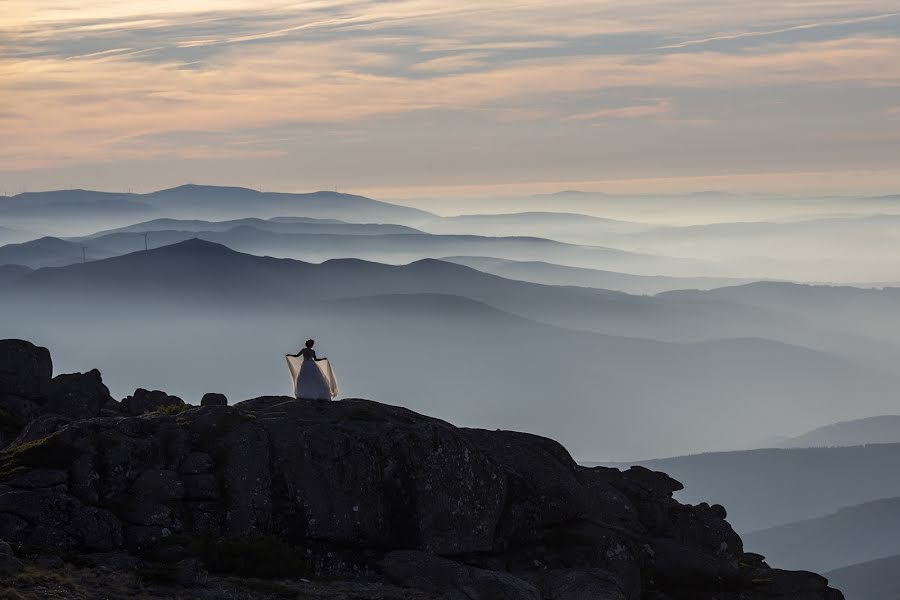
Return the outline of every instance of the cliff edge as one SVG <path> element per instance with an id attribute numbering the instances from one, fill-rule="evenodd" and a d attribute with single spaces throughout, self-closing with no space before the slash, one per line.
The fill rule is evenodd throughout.
<path id="1" fill-rule="evenodd" d="M 817 574 L 771 569 L 760 555 L 746 553 L 720 505 L 681 505 L 671 495 L 683 486 L 664 474 L 637 467 L 626 470 L 579 467 L 559 443 L 530 434 L 461 428 L 402 408 L 359 399 L 325 402 L 297 401 L 288 397 L 261 397 L 227 406 L 223 397 L 210 394 L 199 407 L 163 393 L 140 390 L 120 403 L 110 397 L 99 372 L 53 376 L 49 351 L 20 340 L 0 341 L 0 510 L 0 572 L 23 597 L 40 597 L 33 583 L 77 579 L 83 590 L 90 576 L 109 598 L 119 589 L 149 597 L 334 598 L 480 600 L 838 600 L 844 597 Z"/>

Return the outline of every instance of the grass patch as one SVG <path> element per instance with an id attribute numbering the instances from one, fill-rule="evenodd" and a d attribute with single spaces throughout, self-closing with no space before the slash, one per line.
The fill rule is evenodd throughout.
<path id="1" fill-rule="evenodd" d="M 49 468 L 67 468 L 73 459 L 73 449 L 62 444 L 58 435 L 54 433 L 49 436 L 28 442 L 0 454 L 0 481 L 8 479 L 13 476 L 24 472 L 30 469 Z"/>
<path id="2" fill-rule="evenodd" d="M 187 404 L 169 404 L 158 406 L 154 411 L 149 411 L 144 414 L 155 414 L 155 413 L 167 415 L 176 415 L 180 414 L 190 408 Z"/>

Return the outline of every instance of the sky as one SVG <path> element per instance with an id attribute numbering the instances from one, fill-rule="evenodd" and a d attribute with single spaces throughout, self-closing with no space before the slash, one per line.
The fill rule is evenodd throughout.
<path id="1" fill-rule="evenodd" d="M 331 189 L 380 196 L 452 195 L 577 189 L 620 192 L 678 192 L 709 189 L 813 194 L 883 194 L 900 192 L 900 7 L 895 0 L 836 1 L 630 0 L 491 1 L 257 0 L 0 0 L 0 194 L 73 187 L 145 191 L 192 182 L 297 191 Z"/>

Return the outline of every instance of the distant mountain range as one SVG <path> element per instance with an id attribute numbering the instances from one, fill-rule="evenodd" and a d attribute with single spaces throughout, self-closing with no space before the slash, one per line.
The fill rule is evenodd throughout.
<path id="1" fill-rule="evenodd" d="M 81 261 L 81 248 L 85 247 L 88 258 L 104 258 L 143 249 L 146 238 L 154 248 L 195 238 L 222 244 L 242 252 L 318 262 L 334 258 L 356 258 L 385 262 L 400 263 L 452 254 L 487 254 L 514 259 L 544 257 L 574 264 L 587 265 L 607 264 L 619 268 L 629 268 L 640 271 L 661 268 L 683 268 L 694 263 L 600 247 L 572 245 L 540 238 L 520 237 L 493 237 L 469 235 L 436 235 L 421 233 L 409 228 L 391 225 L 347 224 L 271 221 L 250 221 L 245 219 L 226 224 L 213 223 L 210 230 L 199 230 L 203 222 L 174 223 L 173 229 L 150 229 L 141 223 L 135 232 L 128 227 L 100 235 L 64 240 L 44 238 L 30 242 L 0 247 L 0 264 L 21 264 L 34 268 L 45 266 L 60 266 Z"/>
<path id="2" fill-rule="evenodd" d="M 674 277 L 641 275 L 567 266 L 540 261 L 515 261 L 490 257 L 468 256 L 442 257 L 443 260 L 472 267 L 482 271 L 509 278 L 550 285 L 562 285 L 588 287 L 607 290 L 614 290 L 632 294 L 645 294 L 652 295 L 665 291 L 692 289 L 706 290 L 720 287 L 738 285 L 752 281 L 738 279 L 703 277 Z"/>
<path id="3" fill-rule="evenodd" d="M 591 191 L 566 190 L 555 193 L 543 194 L 455 198 L 449 203 L 443 197 L 423 198 L 396 202 L 411 205 L 443 215 L 484 213 L 544 212 L 548 211 L 574 213 L 628 221 L 673 225 L 735 221 L 752 222 L 778 220 L 804 220 L 845 216 L 851 211 L 855 214 L 879 214 L 897 210 L 896 201 L 890 197 L 787 197 L 782 194 L 739 194 L 720 192 L 625 194 Z"/>
<path id="4" fill-rule="evenodd" d="M 371 224 L 350 223 L 334 219 L 318 219 L 306 217 L 276 217 L 268 219 L 247 218 L 224 221 L 189 220 L 177 219 L 156 219 L 110 230 L 98 232 L 86 237 L 97 238 L 119 233 L 149 233 L 163 231 L 202 232 L 224 232 L 243 226 L 276 233 L 309 233 L 355 235 L 376 235 L 406 233 L 423 233 L 416 229 L 400 225 L 375 223 Z"/>
<path id="5" fill-rule="evenodd" d="M 846 304 L 830 298 L 841 288 L 764 283 L 702 291 L 665 292 L 654 297 L 631 296 L 611 291 L 592 289 L 547 292 L 546 286 L 508 284 L 502 293 L 490 294 L 475 291 L 473 297 L 514 314 L 558 326 L 613 335 L 677 342 L 702 342 L 731 338 L 760 337 L 814 349 L 889 370 L 900 360 L 900 325 L 891 290 L 862 290 L 851 288 L 840 297 L 864 298 L 868 323 L 862 325 Z M 515 257 L 555 257 L 561 261 L 611 264 L 627 271 L 653 270 L 655 265 L 673 265 L 668 259 L 604 248 L 572 245 L 536 238 L 509 238 L 421 234 L 404 228 L 405 233 L 376 233 L 396 226 L 308 222 L 263 221 L 261 226 L 275 228 L 347 228 L 348 234 L 281 233 L 257 228 L 242 221 L 211 225 L 216 229 L 239 223 L 226 231 L 155 230 L 144 233 L 127 231 L 71 240 L 44 238 L 23 244 L 0 247 L 0 264 L 20 264 L 34 268 L 66 265 L 116 256 L 149 247 L 178 243 L 196 237 L 243 252 L 317 262 L 343 257 L 402 264 L 426 258 L 464 254 Z M 532 280 L 528 272 L 550 273 L 550 278 L 576 276 L 604 278 L 608 272 L 585 271 L 541 263 L 486 258 L 474 259 L 456 259 L 502 276 Z M 186 227 L 204 227 L 206 222 L 188 222 Z M 711 280 L 694 279 L 675 281 L 705 283 Z M 868 328 L 868 335 L 860 335 L 856 330 Z M 616 275 L 634 281 L 636 276 Z M 457 293 L 452 289 L 443 289 L 441 293 Z M 505 265 L 516 272 L 506 273 Z M 838 416 L 860 416 L 850 413 Z"/>
<path id="6" fill-rule="evenodd" d="M 108 259 L 27 273 L 0 289 L 0 310 L 18 317 L 4 326 L 4 335 L 34 339 L 58 347 L 62 370 L 86 370 L 95 366 L 122 373 L 107 384 L 119 395 L 166 380 L 172 392 L 191 397 L 212 384 L 234 397 L 263 390 L 282 393 L 288 382 L 280 355 L 307 337 L 319 337 L 323 354 L 332 354 L 345 394 L 389 397 L 408 406 L 436 411 L 442 417 L 473 425 L 510 427 L 559 436 L 580 456 L 631 456 L 753 445 L 772 434 L 770 415 L 778 413 L 778 427 L 801 430 L 813 412 L 839 419 L 860 411 L 885 411 L 897 378 L 821 352 L 763 340 L 724 340 L 695 344 L 676 344 L 595 334 L 537 322 L 550 314 L 646 310 L 624 294 L 538 285 L 506 279 L 432 259 L 397 267 L 348 259 L 314 264 L 242 254 L 213 243 L 195 240 Z"/>
<path id="7" fill-rule="evenodd" d="M 9 223 L 45 225 L 43 230 L 59 235 L 85 235 L 97 230 L 98 226 L 118 227 L 130 224 L 141 218 L 221 219 L 253 217 L 301 216 L 323 219 L 337 219 L 350 222 L 410 224 L 430 219 L 434 216 L 418 209 L 381 202 L 361 196 L 324 191 L 309 193 L 284 193 L 262 192 L 245 188 L 196 185 L 185 185 L 146 194 L 100 192 L 85 190 L 63 190 L 44 192 L 32 192 L 0 198 L 0 218 Z"/>
<path id="8" fill-rule="evenodd" d="M 88 252 L 88 245 L 52 237 L 44 237 L 27 242 L 0 246 L 0 265 L 13 265 L 31 268 L 37 268 L 68 265 L 85 261 L 111 257 L 117 254 L 98 244 L 91 244 Z"/>
<path id="9" fill-rule="evenodd" d="M 879 558 L 900 554 L 900 498 L 889 498 L 843 508 L 832 514 L 817 518 L 804 520 L 743 535 L 746 548 L 764 555 L 775 564 L 780 564 L 786 568 L 822 572 Z"/>
<path id="10" fill-rule="evenodd" d="M 847 600 L 892 600 L 900 597 L 900 555 L 879 559 L 830 571 L 824 574 L 835 588 L 841 589 Z"/>
<path id="11" fill-rule="evenodd" d="M 431 233 L 458 234 L 533 236 L 549 238 L 570 243 L 607 245 L 611 236 L 623 236 L 652 228 L 644 224 L 572 213 L 544 212 L 505 213 L 497 214 L 473 214 L 436 218 L 419 225 L 422 229 Z"/>
<path id="12" fill-rule="evenodd" d="M 812 518 L 825 517 L 844 508 L 886 498 L 900 497 L 900 479 L 892 475 L 900 461 L 900 443 L 839 448 L 762 449 L 730 452 L 715 452 L 625 463 L 638 464 L 668 473 L 683 483 L 686 489 L 678 494 L 683 502 L 718 502 L 729 506 L 729 521 L 743 534 Z"/>
<path id="13" fill-rule="evenodd" d="M 870 444 L 877 444 L 900 443 L 900 415 L 884 415 L 836 423 L 818 428 L 804 434 L 785 440 L 778 445 L 784 447 L 809 447 L 852 446 Z"/>

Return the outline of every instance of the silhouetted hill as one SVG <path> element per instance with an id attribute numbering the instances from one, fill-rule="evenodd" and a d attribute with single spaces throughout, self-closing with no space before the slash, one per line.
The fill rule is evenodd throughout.
<path id="1" fill-rule="evenodd" d="M 749 549 L 764 555 L 774 563 L 783 565 L 789 568 L 822 572 L 900 553 L 900 498 L 889 498 L 844 508 L 832 514 L 744 534 L 745 545 Z"/>
<path id="2" fill-rule="evenodd" d="M 218 217 L 234 215 L 238 217 L 255 216 L 265 217 L 298 215 L 310 217 L 339 219 L 355 223 L 364 222 L 406 223 L 429 218 L 430 214 L 421 210 L 391 204 L 356 195 L 327 191 L 320 191 L 309 193 L 287 193 L 261 192 L 247 188 L 198 185 L 190 184 L 142 195 L 148 203 L 167 213 L 183 215 L 214 215 Z"/>
<path id="3" fill-rule="evenodd" d="M 51 266 L 63 266 L 83 261 L 82 244 L 53 237 L 44 237 L 39 239 L 17 244 L 8 244 L 0 247 L 0 264 L 15 264 L 35 268 Z M 92 260 L 100 258 L 105 258 L 114 255 L 100 244 L 92 244 L 89 250 L 85 250 L 86 256 Z"/>
<path id="4" fill-rule="evenodd" d="M 723 301 L 696 303 L 668 302 L 649 297 L 639 297 L 611 291 L 557 287 L 506 279 L 463 266 L 435 260 L 426 260 L 399 267 L 368 263 L 365 268 L 370 277 L 353 275 L 337 267 L 348 259 L 334 260 L 328 269 L 315 270 L 292 262 L 295 273 L 287 265 L 279 283 L 271 283 L 265 294 L 258 285 L 246 285 L 270 270 L 274 261 L 225 252 L 225 248 L 206 240 L 227 238 L 229 247 L 251 247 L 254 255 L 264 253 L 261 243 L 277 254 L 292 252 L 287 248 L 270 248 L 279 241 L 297 248 L 300 243 L 317 259 L 323 259 L 322 239 L 332 236 L 296 236 L 266 233 L 244 226 L 220 234 L 201 234 L 205 240 L 193 239 L 150 250 L 153 258 L 141 258 L 137 252 L 125 261 L 104 262 L 102 266 L 86 268 L 76 287 L 83 288 L 83 277 L 89 277 L 93 287 L 131 292 L 145 287 L 155 279 L 147 274 L 171 277 L 187 268 L 191 269 L 170 291 L 170 298 L 191 293 L 203 294 L 230 289 L 230 301 L 291 296 L 321 299 L 340 296 L 399 293 L 439 293 L 463 295 L 528 318 L 567 327 L 635 337 L 655 337 L 693 341 L 707 339 L 703 327 L 714 323 L 722 325 L 709 337 L 736 337 L 761 333 L 766 326 L 783 334 L 798 329 L 774 316 Z M 353 255 L 352 247 L 361 248 L 455 244 L 487 244 L 495 248 L 514 247 L 569 248 L 555 242 L 515 238 L 483 238 L 402 234 L 379 236 L 339 236 L 336 248 Z M 114 248 L 143 247 L 143 235 L 126 233 L 104 235 L 88 247 L 89 256 Z M 155 243 L 165 243 L 194 235 L 190 232 L 154 232 Z M 33 277 L 31 281 L 50 279 L 62 281 L 66 275 L 55 273 Z M 70 254 L 77 251 L 80 263 L 80 247 L 74 246 L 66 249 Z M 392 275 L 406 272 L 402 282 Z M 362 265 L 362 260 L 345 264 Z"/>
<path id="5" fill-rule="evenodd" d="M 836 446 L 852 446 L 870 444 L 900 443 L 900 415 L 884 415 L 836 423 L 818 428 L 799 436 L 789 438 L 778 445 L 782 447 L 813 447 Z"/>
<path id="6" fill-rule="evenodd" d="M 577 286 L 620 291 L 631 294 L 645 294 L 652 295 L 665 291 L 688 289 L 711 289 L 745 282 L 740 280 L 724 278 L 650 276 L 566 266 L 539 261 L 513 261 L 490 257 L 468 256 L 450 256 L 441 259 L 461 264 L 503 277 L 543 284 Z"/>
<path id="7" fill-rule="evenodd" d="M 732 305 L 741 305 L 781 315 L 785 323 L 810 327 L 821 332 L 828 332 L 829 339 L 796 338 L 792 336 L 784 337 L 776 331 L 759 330 L 761 335 L 789 342 L 794 342 L 851 356 L 867 363 L 890 369 L 900 361 L 900 313 L 896 309 L 900 296 L 900 288 L 872 289 L 845 286 L 807 285 L 784 282 L 765 281 L 704 291 L 684 290 L 660 293 L 658 299 L 698 305 L 724 301 Z"/>
<path id="8" fill-rule="evenodd" d="M 0 214 L 10 217 L 35 216 L 55 216 L 76 215 L 80 212 L 89 212 L 96 215 L 111 212 L 127 213 L 131 215 L 152 212 L 152 208 L 148 203 L 140 201 L 140 195 L 128 193 L 110 193 L 76 189 L 41 192 L 27 192 L 8 197 L 0 197 Z"/>
<path id="9" fill-rule="evenodd" d="M 309 227 L 301 224 L 270 224 L 264 222 L 263 229 L 243 223 L 224 231 L 160 230 L 148 231 L 154 247 L 180 242 L 195 237 L 226 245 L 238 251 L 318 262 L 329 259 L 350 257 L 383 262 L 408 262 L 424 258 L 435 258 L 450 254 L 486 254 L 509 258 L 531 258 L 543 256 L 575 264 L 608 264 L 640 270 L 671 266 L 686 267 L 693 263 L 593 246 L 577 246 L 540 238 L 518 237 L 497 237 L 425 234 L 405 229 L 400 233 L 367 229 L 368 225 L 347 225 L 346 230 L 339 233 L 316 232 L 312 233 L 298 233 L 290 231 Z M 142 232 L 122 232 L 71 240 L 87 247 L 89 253 L 106 256 L 131 252 L 144 248 L 145 238 Z M 64 251 L 53 261 L 43 256 L 41 264 L 21 263 L 34 267 L 75 261 Z"/>
<path id="10" fill-rule="evenodd" d="M 248 226 L 259 230 L 277 233 L 334 233 L 348 235 L 376 235 L 390 233 L 422 233 L 415 229 L 401 225 L 385 224 L 368 224 L 348 223 L 334 219 L 317 219 L 305 217 L 288 217 L 267 219 L 248 218 L 225 221 L 185 220 L 173 219 L 157 219 L 111 230 L 98 232 L 88 237 L 93 238 L 103 237 L 111 234 L 168 231 L 201 232 L 224 232 L 242 226 Z"/>
<path id="11" fill-rule="evenodd" d="M 900 597 L 900 555 L 845 567 L 831 571 L 826 574 L 832 584 L 842 590 L 848 600 L 891 600 Z"/>
<path id="12" fill-rule="evenodd" d="M 469 295 L 508 311 L 555 325 L 629 337 L 643 337 L 668 341 L 691 342 L 740 337 L 762 337 L 836 354 L 869 364 L 890 368 L 900 357 L 900 343 L 856 335 L 848 328 L 842 331 L 840 318 L 826 319 L 816 325 L 795 317 L 792 312 L 784 313 L 710 293 L 698 296 L 664 295 L 655 298 L 629 296 L 621 293 L 598 290 L 549 291 L 543 286 L 506 283 L 499 291 L 494 289 L 499 278 L 489 278 L 491 293 L 476 290 L 474 281 L 460 291 L 447 285 L 437 290 L 383 290 L 386 294 L 398 291 L 433 291 Z M 635 266 L 667 262 L 658 258 L 601 248 L 576 246 L 534 238 L 502 238 L 471 236 L 445 236 L 421 234 L 349 235 L 272 233 L 241 224 L 225 232 L 154 231 L 150 235 L 151 247 L 179 242 L 196 236 L 243 252 L 319 262 L 336 257 L 353 257 L 372 261 L 402 263 L 456 252 L 520 256 L 556 256 L 564 260 L 598 262 Z M 115 233 L 80 242 L 86 244 L 88 259 L 143 250 L 145 241 L 141 233 Z M 80 248 L 63 248 L 69 262 L 81 262 Z M 37 266 L 63 263 L 64 258 L 52 261 L 43 253 Z"/>
<path id="13" fill-rule="evenodd" d="M 139 218 L 168 217 L 221 220 L 226 218 L 301 216 L 367 223 L 405 223 L 424 221 L 434 216 L 427 212 L 374 200 L 361 196 L 326 191 L 300 194 L 261 192 L 244 188 L 192 185 L 178 187 L 145 194 L 96 192 L 84 190 L 65 190 L 26 193 L 0 199 L 0 218 L 23 223 L 42 223 L 55 228 L 51 233 L 64 232 L 70 235 L 84 235 L 103 227 L 118 227 L 130 224 Z M 93 223 L 92 231 L 84 230 Z"/>
<path id="14" fill-rule="evenodd" d="M 756 445 L 774 433 L 769 415 L 779 413 L 777 428 L 802 429 L 813 411 L 835 420 L 862 410 L 884 410 L 897 381 L 892 377 L 819 352 L 760 340 L 727 340 L 698 344 L 675 344 L 582 332 L 536 322 L 560 313 L 644 310 L 626 295 L 538 285 L 504 279 L 458 265 L 428 259 L 400 267 L 345 259 L 313 264 L 241 254 L 215 244 L 196 240 L 101 261 L 36 271 L 0 291 L 0 311 L 15 307 L 17 318 L 5 331 L 59 344 L 61 357 L 74 369 L 101 366 L 119 374 L 108 384 L 114 389 L 160 386 L 164 377 L 178 394 L 195 394 L 198 376 L 214 379 L 232 396 L 257 387 L 279 393 L 288 385 L 281 356 L 307 336 L 324 339 L 323 353 L 338 356 L 342 385 L 349 393 L 363 391 L 465 423 L 496 427 L 502 424 L 564 438 L 580 456 L 631 456 Z M 758 427 L 708 427 L 708 422 L 733 423 L 735 419 Z M 124 352 L 110 351 L 125 339 L 140 340 Z M 78 341 L 91 338 L 89 348 Z"/>
<path id="15" fill-rule="evenodd" d="M 884 475 L 893 472 L 900 460 L 900 443 L 839 448 L 762 449 L 732 452 L 709 453 L 643 461 L 623 464 L 641 464 L 651 468 L 664 469 L 686 484 L 687 490 L 681 497 L 682 501 L 695 502 L 702 498 L 730 505 L 730 520 L 740 532 L 746 533 L 806 519 L 826 516 L 843 508 L 885 498 L 900 497 L 900 478 Z"/>

